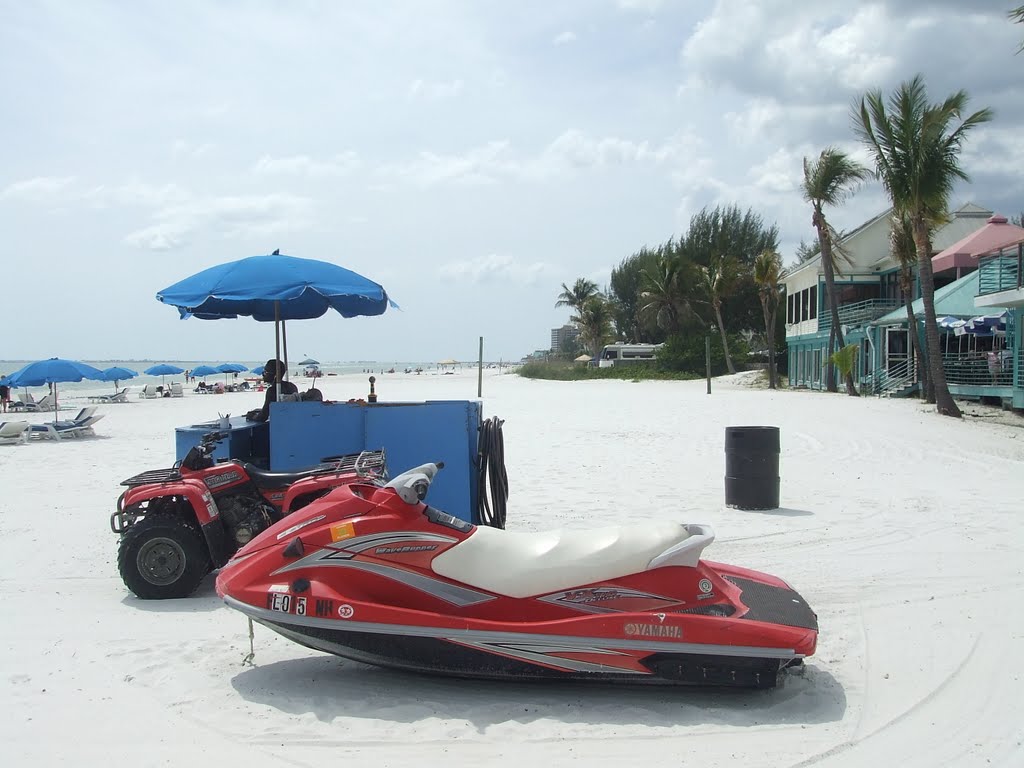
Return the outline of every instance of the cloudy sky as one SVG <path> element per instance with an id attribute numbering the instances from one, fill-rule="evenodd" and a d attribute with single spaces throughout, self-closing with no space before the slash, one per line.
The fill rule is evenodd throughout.
<path id="1" fill-rule="evenodd" d="M 155 301 L 155 292 L 210 265 L 272 251 L 336 262 L 382 283 L 402 308 L 377 318 L 342 319 L 336 315 L 290 324 L 290 349 L 325 360 L 429 361 L 447 357 L 474 358 L 482 335 L 487 359 L 516 359 L 549 343 L 550 331 L 569 316 L 553 306 L 561 285 L 584 275 L 604 286 L 613 267 L 637 249 L 678 236 L 701 207 L 735 203 L 779 224 L 785 259 L 814 231 L 797 187 L 803 158 L 833 143 L 859 153 L 850 129 L 849 104 L 867 89 L 889 90 L 920 71 L 935 101 L 963 87 L 973 108 L 993 107 L 997 119 L 972 135 L 964 161 L 973 182 L 956 189 L 954 205 L 970 200 L 1011 216 L 1024 209 L 1024 54 L 1015 56 L 1024 28 L 1007 20 L 1008 0 L 790 3 L 786 0 L 702 3 L 649 0 L 328 2 L 26 2 L 0 0 L 0 96 L 6 107 L 0 147 L 0 227 L 3 237 L 0 359 L 75 358 L 260 359 L 272 352 L 272 328 L 252 321 L 178 321 L 176 311 Z M 832 217 L 840 229 L 854 226 L 886 207 L 881 189 L 871 183 Z"/>

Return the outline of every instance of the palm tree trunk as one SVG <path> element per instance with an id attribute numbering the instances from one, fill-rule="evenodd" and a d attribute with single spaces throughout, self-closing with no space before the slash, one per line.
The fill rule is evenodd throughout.
<path id="1" fill-rule="evenodd" d="M 815 225 L 818 230 L 819 243 L 821 252 L 821 260 L 829 302 L 832 325 L 827 356 L 831 356 L 836 350 L 845 346 L 840 323 L 838 300 L 834 277 L 834 266 L 832 258 L 831 243 L 824 229 L 825 223 L 819 213 L 815 218 Z M 827 390 L 831 392 L 837 392 L 834 365 L 828 364 Z M 847 384 L 849 390 L 852 386 L 852 376 Z"/>
<path id="2" fill-rule="evenodd" d="M 766 338 L 768 357 L 768 371 L 769 385 L 770 389 L 776 389 L 776 377 L 774 367 L 774 332 L 773 318 L 768 306 L 768 300 L 766 296 L 762 295 L 760 297 L 765 325 L 766 331 L 765 339 Z"/>
<path id="3" fill-rule="evenodd" d="M 736 372 L 729 350 L 728 343 L 720 308 L 720 302 L 714 302 L 714 308 L 715 314 L 721 337 L 727 369 L 730 374 L 735 374 Z"/>
<path id="4" fill-rule="evenodd" d="M 934 388 L 936 408 L 940 414 L 958 418 L 963 415 L 950 394 L 946 380 L 941 351 L 934 301 L 934 284 L 931 260 L 928 244 L 928 227 L 921 215 L 916 215 L 912 218 L 914 239 L 918 254 L 919 275 L 925 318 L 925 338 L 927 346 L 928 367 L 931 384 Z"/>

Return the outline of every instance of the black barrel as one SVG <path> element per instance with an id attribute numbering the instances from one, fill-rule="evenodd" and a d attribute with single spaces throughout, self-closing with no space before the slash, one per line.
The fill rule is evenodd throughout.
<path id="1" fill-rule="evenodd" d="M 779 508 L 780 500 L 779 456 L 780 452 L 780 441 L 779 428 L 767 426 L 739 426 L 725 428 L 726 471 L 725 482 L 725 505 L 743 509 L 759 510 Z"/>

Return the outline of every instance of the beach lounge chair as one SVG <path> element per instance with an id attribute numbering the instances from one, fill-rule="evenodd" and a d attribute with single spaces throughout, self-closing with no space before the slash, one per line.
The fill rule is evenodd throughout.
<path id="1" fill-rule="evenodd" d="M 36 424 L 31 426 L 31 437 L 58 440 L 95 434 L 93 426 L 96 422 L 103 418 L 103 414 L 91 414 L 84 418 L 71 421 L 61 421 L 50 423 Z"/>
<path id="2" fill-rule="evenodd" d="M 29 393 L 22 398 L 22 410 L 33 412 L 47 411 L 51 411 L 55 410 L 56 400 L 52 394 L 48 394 L 36 402 Z"/>
<path id="3" fill-rule="evenodd" d="M 106 403 L 127 403 L 128 386 L 116 393 L 110 394 L 93 395 L 88 398 L 91 402 Z"/>
<path id="4" fill-rule="evenodd" d="M 154 384 L 145 384 L 139 394 L 140 399 L 147 399 L 158 398 L 162 396 L 161 392 L 157 390 L 158 385 Z"/>
<path id="5" fill-rule="evenodd" d="M 27 443 L 31 430 L 31 425 L 26 421 L 14 421 L 10 422 L 0 422 L 0 444 L 23 443 Z"/>
<path id="6" fill-rule="evenodd" d="M 183 388 L 181 383 L 177 382 L 172 382 L 170 386 L 170 397 L 183 397 Z"/>

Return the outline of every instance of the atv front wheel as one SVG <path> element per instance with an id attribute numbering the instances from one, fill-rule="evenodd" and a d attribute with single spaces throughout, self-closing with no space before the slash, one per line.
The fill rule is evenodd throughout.
<path id="1" fill-rule="evenodd" d="M 118 551 L 118 568 L 125 585 L 141 599 L 162 599 L 187 597 L 193 593 L 211 568 L 209 553 L 203 535 L 194 524 L 175 516 L 152 513 L 129 528 L 121 538 Z"/>

